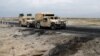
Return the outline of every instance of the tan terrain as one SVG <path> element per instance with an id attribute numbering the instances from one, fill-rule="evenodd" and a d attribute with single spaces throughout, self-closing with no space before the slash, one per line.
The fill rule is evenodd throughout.
<path id="1" fill-rule="evenodd" d="M 49 31 L 43 30 L 35 30 L 32 28 L 17 27 L 13 27 L 6 25 L 4 25 L 0 24 L 0 56 L 100 56 L 100 38 L 99 38 L 100 36 L 85 34 L 81 34 L 73 33 L 65 32 L 67 33 L 53 31 L 47 30 Z M 68 22 L 73 23 L 75 23 L 71 25 L 77 24 L 75 20 L 73 20 Z M 91 23 L 87 23 L 86 22 L 91 22 L 89 21 L 82 21 L 84 22 L 87 24 L 84 25 L 90 24 Z M 94 22 L 96 21 L 90 21 L 94 23 L 91 25 L 94 25 L 95 24 Z M 96 23 L 99 27 L 99 23 L 97 20 L 97 23 Z M 82 23 L 81 25 L 83 25 Z"/>
<path id="2" fill-rule="evenodd" d="M 66 20 L 69 26 L 70 25 L 79 25 L 92 26 L 100 26 L 100 19 L 70 19 Z"/>

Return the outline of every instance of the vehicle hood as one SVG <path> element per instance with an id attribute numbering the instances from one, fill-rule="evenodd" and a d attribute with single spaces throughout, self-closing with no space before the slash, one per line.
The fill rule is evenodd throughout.
<path id="1" fill-rule="evenodd" d="M 26 21 L 31 23 L 35 21 L 36 20 L 28 20 Z"/>
<path id="2" fill-rule="evenodd" d="M 65 20 L 57 19 L 56 20 L 54 19 L 50 20 L 53 22 L 65 22 Z"/>

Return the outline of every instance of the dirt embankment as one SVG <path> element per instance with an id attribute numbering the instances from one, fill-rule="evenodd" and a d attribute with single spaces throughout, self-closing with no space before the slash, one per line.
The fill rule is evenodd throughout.
<path id="1" fill-rule="evenodd" d="M 100 56 L 100 40 L 99 42 L 100 38 L 88 37 L 90 36 L 87 37 L 74 37 L 74 38 L 69 40 L 69 41 L 62 44 L 60 44 L 56 45 L 56 47 L 52 49 L 48 52 L 49 53 L 44 56 Z"/>

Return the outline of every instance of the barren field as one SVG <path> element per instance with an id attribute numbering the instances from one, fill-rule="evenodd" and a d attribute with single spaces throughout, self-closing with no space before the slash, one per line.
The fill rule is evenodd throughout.
<path id="1" fill-rule="evenodd" d="M 31 28 L 19 27 L 13 27 L 8 25 L 0 24 L 0 56 L 100 56 L 100 38 L 99 38 L 100 36 L 89 34 L 82 34 L 65 32 L 61 32 L 46 30 L 40 30 Z M 69 23 L 66 25 L 85 25 L 100 26 L 100 20 L 81 20 L 77 19 L 79 20 L 71 19 L 73 20 L 69 19 L 71 20 L 67 19 L 69 20 L 65 23 Z"/>
<path id="2" fill-rule="evenodd" d="M 100 19 L 70 19 L 66 20 L 68 22 L 65 22 L 69 24 L 67 25 L 78 25 L 91 26 L 100 26 Z"/>

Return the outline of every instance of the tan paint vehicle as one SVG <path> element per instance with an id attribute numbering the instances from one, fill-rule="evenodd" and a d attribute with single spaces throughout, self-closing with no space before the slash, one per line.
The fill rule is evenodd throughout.
<path id="1" fill-rule="evenodd" d="M 61 18 L 56 16 L 52 13 L 37 13 L 35 16 L 35 27 L 37 28 L 46 27 L 50 27 L 51 29 L 62 28 L 66 28 L 66 21 L 65 21 L 61 19 L 59 19 Z"/>
<path id="2" fill-rule="evenodd" d="M 35 22 L 34 17 L 33 18 L 31 14 L 27 14 L 27 16 L 24 16 L 24 14 L 20 14 L 19 17 L 19 22 L 20 26 L 28 26 L 26 27 L 34 26 Z"/>

